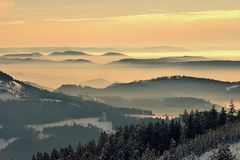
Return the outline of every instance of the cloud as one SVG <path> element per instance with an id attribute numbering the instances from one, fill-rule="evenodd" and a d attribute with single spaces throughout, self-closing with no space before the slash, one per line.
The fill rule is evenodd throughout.
<path id="1" fill-rule="evenodd" d="M 213 10 L 209 11 L 189 12 L 182 12 L 162 13 L 153 13 L 136 15 L 120 16 L 113 17 L 93 18 L 66 18 L 60 19 L 62 18 L 50 19 L 46 19 L 42 21 L 49 22 L 82 22 L 101 21 L 115 21 L 113 20 L 120 21 L 143 21 L 141 20 L 148 21 L 183 21 L 188 22 L 206 20 L 228 19 L 235 18 L 240 18 L 240 10 Z"/>
<path id="2" fill-rule="evenodd" d="M 0 24 L 5 25 L 19 25 L 27 23 L 26 22 L 22 20 L 13 20 L 9 21 L 0 21 Z"/>
<path id="3" fill-rule="evenodd" d="M 11 8 L 15 6 L 15 3 L 13 1 L 7 0 L 0 0 L 0 10 L 3 10 Z"/>
<path id="4" fill-rule="evenodd" d="M 42 21 L 46 22 L 80 22 L 95 21 L 107 21 L 116 19 L 116 17 L 107 17 L 105 18 L 66 18 L 60 19 L 62 18 L 57 19 L 59 18 L 53 19 L 46 19 Z"/>

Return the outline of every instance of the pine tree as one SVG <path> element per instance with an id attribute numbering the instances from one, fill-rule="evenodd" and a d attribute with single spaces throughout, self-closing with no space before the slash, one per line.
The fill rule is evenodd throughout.
<path id="1" fill-rule="evenodd" d="M 138 150 L 135 150 L 131 153 L 131 157 L 128 159 L 133 160 L 141 160 L 140 153 Z"/>
<path id="2" fill-rule="evenodd" d="M 225 108 L 223 107 L 219 116 L 219 125 L 222 126 L 226 124 L 227 114 Z"/>
<path id="3" fill-rule="evenodd" d="M 55 149 L 53 149 L 53 150 L 50 157 L 51 160 L 55 160 L 59 159 L 59 154 L 57 150 Z"/>
<path id="4" fill-rule="evenodd" d="M 212 108 L 209 113 L 208 119 L 209 123 L 208 124 L 208 128 L 206 129 L 216 129 L 216 128 L 218 124 L 218 115 L 217 110 L 216 110 L 214 105 L 213 104 Z"/>
<path id="5" fill-rule="evenodd" d="M 197 135 L 202 134 L 203 130 L 203 128 L 201 120 L 201 116 L 199 112 L 198 111 L 197 109 L 196 111 L 193 118 L 193 131 L 194 135 Z"/>
<path id="6" fill-rule="evenodd" d="M 231 152 L 228 144 L 221 144 L 219 147 L 218 151 L 216 152 L 211 156 L 210 155 L 210 160 L 236 160 L 236 157 L 232 155 L 232 154 Z"/>
<path id="7" fill-rule="evenodd" d="M 124 154 L 125 153 L 121 150 L 117 152 L 116 157 L 117 160 L 125 160 Z"/>
<path id="8" fill-rule="evenodd" d="M 43 154 L 38 152 L 36 155 L 36 159 L 41 160 L 43 160 Z"/>
<path id="9" fill-rule="evenodd" d="M 186 138 L 184 134 L 182 134 L 180 138 L 180 142 L 178 143 L 183 144 L 186 142 Z"/>
<path id="10" fill-rule="evenodd" d="M 171 139 L 170 145 L 170 149 L 168 153 L 166 155 L 165 159 L 168 160 L 177 160 L 176 153 L 175 154 L 175 149 L 177 145 L 176 141 L 173 139 Z"/>
<path id="11" fill-rule="evenodd" d="M 199 159 L 193 152 L 192 154 L 184 159 L 185 160 L 198 160 Z"/>
<path id="12" fill-rule="evenodd" d="M 229 106 L 228 117 L 228 123 L 234 122 L 236 118 L 235 117 L 236 111 L 235 106 L 233 101 L 232 99 Z"/>
<path id="13" fill-rule="evenodd" d="M 188 110 L 184 110 L 184 112 L 181 116 L 181 119 L 183 124 L 187 124 L 189 115 L 187 111 Z"/>
<path id="14" fill-rule="evenodd" d="M 151 151 L 149 147 L 150 146 L 148 146 L 143 154 L 142 159 L 143 160 L 155 160 L 156 159 L 154 151 Z"/>
<path id="15" fill-rule="evenodd" d="M 43 158 L 43 160 L 50 160 L 50 158 L 48 154 L 46 153 L 44 153 Z"/>
<path id="16" fill-rule="evenodd" d="M 240 110 L 238 110 L 237 113 L 237 118 L 236 116 L 238 122 L 239 120 L 240 122 Z"/>
<path id="17" fill-rule="evenodd" d="M 37 160 L 35 156 L 33 154 L 32 160 Z"/>

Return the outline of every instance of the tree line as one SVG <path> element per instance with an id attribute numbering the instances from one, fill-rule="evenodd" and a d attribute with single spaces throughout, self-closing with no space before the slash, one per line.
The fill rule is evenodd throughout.
<path id="1" fill-rule="evenodd" d="M 236 108 L 232 100 L 228 109 L 222 108 L 219 113 L 213 105 L 211 111 L 206 111 L 200 112 L 196 110 L 189 113 L 185 110 L 183 114 L 176 118 L 170 120 L 162 119 L 158 122 L 145 124 L 130 125 L 123 127 L 118 127 L 115 133 L 109 134 L 102 132 L 97 142 L 93 140 L 85 144 L 80 143 L 76 149 L 74 149 L 69 145 L 68 147 L 60 149 L 59 151 L 55 149 L 50 153 L 38 153 L 32 157 L 32 160 L 151 160 L 159 158 L 161 159 L 172 160 L 187 157 L 193 154 L 198 156 L 213 148 L 217 148 L 219 143 L 224 141 L 219 139 L 226 133 L 226 126 L 231 127 L 227 129 L 235 134 L 234 141 L 240 140 L 240 129 L 235 129 L 239 121 L 240 123 L 240 111 L 235 109 Z M 224 137 L 232 140 L 230 137 Z M 197 144 L 203 145 L 201 147 Z"/>

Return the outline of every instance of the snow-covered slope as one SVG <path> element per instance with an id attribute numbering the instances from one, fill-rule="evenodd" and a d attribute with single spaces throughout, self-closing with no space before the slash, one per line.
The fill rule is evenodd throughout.
<path id="1" fill-rule="evenodd" d="M 2 72 L 0 72 L 0 100 L 4 101 L 11 100 L 16 100 L 20 99 L 24 96 L 22 91 L 23 87 L 21 83 L 17 81 L 13 79 L 13 78 Z"/>
<path id="2" fill-rule="evenodd" d="M 6 148 L 6 147 L 18 139 L 16 138 L 11 138 L 7 140 L 1 139 L 0 137 L 0 153 L 1 151 L 2 150 Z"/>
<path id="3" fill-rule="evenodd" d="M 233 155 L 235 155 L 237 160 L 240 160 L 240 142 L 235 144 L 230 145 L 230 149 Z M 209 159 L 212 154 L 213 156 L 213 152 L 215 151 L 209 151 L 211 152 L 207 152 L 200 156 L 199 159 L 202 160 L 208 160 Z"/>

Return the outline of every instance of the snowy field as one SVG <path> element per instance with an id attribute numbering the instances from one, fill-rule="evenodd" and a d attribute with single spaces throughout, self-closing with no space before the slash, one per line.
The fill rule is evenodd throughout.
<path id="1" fill-rule="evenodd" d="M 16 138 L 12 138 L 7 140 L 1 139 L 0 140 L 0 151 L 4 149 L 9 145 L 18 139 Z"/>
<path id="2" fill-rule="evenodd" d="M 89 127 L 91 125 L 96 127 L 108 133 L 110 133 L 114 132 L 112 126 L 112 122 L 99 121 L 99 118 L 84 118 L 82 119 L 71 119 L 63 121 L 61 121 L 53 123 L 49 123 L 37 125 L 27 125 L 28 128 L 32 128 L 33 129 L 36 131 L 41 132 L 46 128 L 51 128 L 67 126 L 71 126 L 76 125 L 85 127 Z"/>
<path id="3" fill-rule="evenodd" d="M 142 114 L 126 114 L 123 116 L 127 117 L 138 118 L 139 119 L 152 118 L 156 119 L 157 118 L 162 119 L 166 119 L 166 116 L 167 115 L 160 115 L 156 114 L 152 115 Z M 176 117 L 172 116 L 167 116 L 167 117 L 171 119 Z"/>
<path id="4" fill-rule="evenodd" d="M 230 149 L 233 154 L 234 155 L 235 155 L 237 160 L 240 160 L 240 142 L 235 144 L 230 145 Z M 201 160 L 208 160 L 208 159 L 212 154 L 213 156 L 213 151 L 208 152 L 204 153 L 201 157 L 198 158 Z"/>

